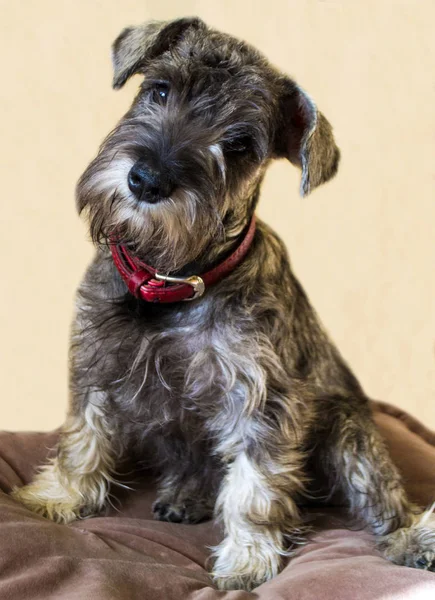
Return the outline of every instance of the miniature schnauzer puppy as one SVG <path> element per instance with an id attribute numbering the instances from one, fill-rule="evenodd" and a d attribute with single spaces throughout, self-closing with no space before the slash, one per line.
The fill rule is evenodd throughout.
<path id="1" fill-rule="evenodd" d="M 214 550 L 213 578 L 221 589 L 251 589 L 277 574 L 305 529 L 298 503 L 320 479 L 346 502 L 352 514 L 372 529 L 385 556 L 397 564 L 435 571 L 435 522 L 430 511 L 420 515 L 407 499 L 399 475 L 372 420 L 368 400 L 359 383 L 326 334 L 291 268 L 284 244 L 265 223 L 253 220 L 261 183 L 270 160 L 284 157 L 301 169 L 301 192 L 303 196 L 335 175 L 340 157 L 329 123 L 310 98 L 295 82 L 275 69 L 256 49 L 230 36 L 209 28 L 199 18 L 185 18 L 169 22 L 155 22 L 125 29 L 113 43 L 114 87 L 120 89 L 133 74 L 145 76 L 132 107 L 106 139 L 77 184 L 77 209 L 87 215 L 97 251 L 78 291 L 71 347 L 71 401 L 55 457 L 36 476 L 31 484 L 14 491 L 14 497 L 39 514 L 63 523 L 103 510 L 121 460 L 128 456 L 153 466 L 161 473 L 159 496 L 153 508 L 156 519 L 194 524 L 214 514 L 224 522 L 225 538 Z M 209 285 L 204 274 L 221 272 Z M 178 294 L 191 289 L 190 303 Z"/>

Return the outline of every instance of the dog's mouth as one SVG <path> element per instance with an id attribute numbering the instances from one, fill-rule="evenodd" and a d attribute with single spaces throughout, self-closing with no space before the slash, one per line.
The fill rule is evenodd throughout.
<path id="1" fill-rule="evenodd" d="M 155 194 L 145 194 L 141 196 L 141 198 L 137 200 L 141 204 L 143 204 L 156 205 L 169 200 L 169 196 L 163 196 Z"/>

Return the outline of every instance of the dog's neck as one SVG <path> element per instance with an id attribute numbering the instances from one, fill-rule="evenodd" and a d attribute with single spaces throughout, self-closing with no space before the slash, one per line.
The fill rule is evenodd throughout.
<path id="1" fill-rule="evenodd" d="M 252 215 L 250 215 L 232 234 L 227 236 L 225 242 L 220 244 L 218 250 L 213 243 L 200 257 L 185 265 L 171 274 L 182 277 L 187 277 L 200 274 L 211 270 L 219 264 L 224 262 L 235 250 L 241 243 L 245 237 L 251 223 Z"/>
<path id="2" fill-rule="evenodd" d="M 236 239 L 237 246 L 231 249 L 230 253 L 225 257 L 220 256 L 217 264 L 203 272 L 201 265 L 191 263 L 187 266 L 189 270 L 195 269 L 195 273 L 187 272 L 183 274 L 180 270 L 176 273 L 166 274 L 158 272 L 150 265 L 141 261 L 129 251 L 127 247 L 113 239 L 110 246 L 114 263 L 129 291 L 133 296 L 151 303 L 173 303 L 185 300 L 192 300 L 202 296 L 206 289 L 229 275 L 244 259 L 253 241 L 255 232 L 255 216 L 253 215 L 248 225 L 243 230 L 241 236 Z"/>

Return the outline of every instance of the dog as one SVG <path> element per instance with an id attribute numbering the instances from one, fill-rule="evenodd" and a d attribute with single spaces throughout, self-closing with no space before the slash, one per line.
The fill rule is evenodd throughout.
<path id="1" fill-rule="evenodd" d="M 121 88 L 133 74 L 145 76 L 129 111 L 106 139 L 76 186 L 78 212 L 86 214 L 97 252 L 78 291 L 71 345 L 70 406 L 55 455 L 27 486 L 13 491 L 14 497 L 35 512 L 62 523 L 104 510 L 121 461 L 127 457 L 151 466 L 160 473 L 159 495 L 152 508 L 156 519 L 192 524 L 214 516 L 222 520 L 226 535 L 214 551 L 213 578 L 220 589 L 251 589 L 276 575 L 305 531 L 300 504 L 322 480 L 328 497 L 338 496 L 346 502 L 352 515 L 371 528 L 385 557 L 400 565 L 435 571 L 435 520 L 430 510 L 420 514 L 407 498 L 400 477 L 372 420 L 368 397 L 324 330 L 291 269 L 285 246 L 278 236 L 254 215 L 261 183 L 270 160 L 284 158 L 301 169 L 301 193 L 303 197 L 336 174 L 340 157 L 331 126 L 310 97 L 291 79 L 277 70 L 253 46 L 212 29 L 197 17 L 167 21 L 126 28 L 113 43 L 114 88 Z"/>

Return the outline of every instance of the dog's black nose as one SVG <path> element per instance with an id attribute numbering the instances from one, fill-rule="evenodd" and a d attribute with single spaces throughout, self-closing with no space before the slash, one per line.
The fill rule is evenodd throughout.
<path id="1" fill-rule="evenodd" d="M 155 203 L 170 195 L 174 187 L 169 178 L 164 176 L 159 172 L 152 169 L 142 161 L 137 161 L 130 170 L 128 176 L 128 186 L 131 191 L 139 201 L 144 201 L 150 203 Z"/>

